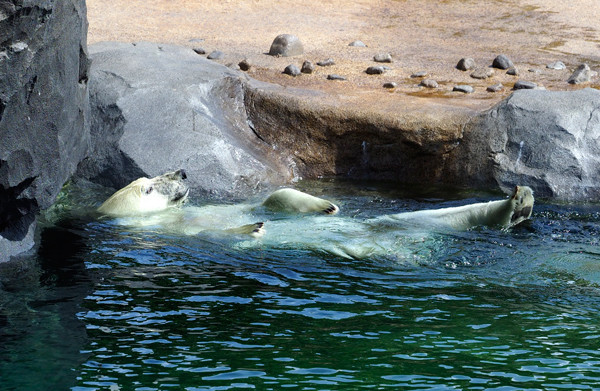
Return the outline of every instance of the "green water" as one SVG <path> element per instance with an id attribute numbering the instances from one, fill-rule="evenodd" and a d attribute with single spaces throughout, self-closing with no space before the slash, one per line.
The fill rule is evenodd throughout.
<path id="1" fill-rule="evenodd" d="M 27 260 L 22 272 L 2 273 L 0 291 L 0 390 L 284 390 L 335 390 L 392 389 L 431 390 L 468 389 L 534 390 L 600 389 L 600 206 L 536 204 L 532 221 L 508 231 L 486 229 L 442 233 L 409 243 L 408 253 L 350 260 L 310 249 L 271 246 L 239 247 L 230 239 L 199 235 L 192 237 L 169 235 L 155 229 L 134 229 L 85 217 L 86 207 L 68 198 L 41 233 L 41 249 Z M 499 195 L 447 192 L 432 188 L 424 192 L 398 191 L 383 185 L 324 182 L 302 185 L 336 200 L 347 217 L 358 218 L 442 205 L 449 206 L 495 198 Z M 299 235 L 308 228 L 299 220 Z M 391 239 L 402 242 L 403 231 Z"/>

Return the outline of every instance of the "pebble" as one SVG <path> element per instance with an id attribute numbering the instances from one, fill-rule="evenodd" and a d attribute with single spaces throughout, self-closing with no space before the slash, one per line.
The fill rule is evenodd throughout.
<path id="1" fill-rule="evenodd" d="M 419 85 L 420 86 L 428 88 L 438 88 L 439 86 L 439 85 L 436 80 L 430 79 L 423 79 Z"/>
<path id="2" fill-rule="evenodd" d="M 343 81 L 347 79 L 346 78 L 342 76 L 335 74 L 329 74 L 327 77 L 328 80 L 339 80 Z"/>
<path id="3" fill-rule="evenodd" d="M 283 73 L 294 77 L 300 75 L 301 73 L 300 69 L 295 65 L 294 64 L 290 64 L 284 69 Z"/>
<path id="4" fill-rule="evenodd" d="M 568 83 L 573 84 L 577 84 L 586 83 L 591 81 L 591 70 L 588 64 L 583 63 L 579 66 L 568 79 Z"/>
<path id="5" fill-rule="evenodd" d="M 317 65 L 322 66 L 332 66 L 336 64 L 332 58 L 328 58 L 328 59 L 321 61 L 317 62 Z"/>
<path id="6" fill-rule="evenodd" d="M 494 73 L 493 69 L 485 67 L 478 67 L 472 72 L 470 76 L 473 78 L 478 79 L 486 79 L 494 75 Z"/>
<path id="7" fill-rule="evenodd" d="M 512 62 L 506 55 L 502 54 L 500 55 L 499 55 L 493 60 L 492 67 L 505 70 L 510 68 L 514 66 Z"/>
<path id="8" fill-rule="evenodd" d="M 269 51 L 269 55 L 287 57 L 300 55 L 304 53 L 304 49 L 302 44 L 298 37 L 294 35 L 288 34 L 281 34 L 276 37 L 272 43 Z"/>
<path id="9" fill-rule="evenodd" d="M 562 62 L 561 61 L 557 61 L 546 65 L 546 68 L 551 69 L 557 70 L 561 70 L 566 69 L 566 65 Z"/>
<path id="10" fill-rule="evenodd" d="M 424 71 L 420 71 L 415 73 L 410 76 L 412 78 L 419 78 L 426 77 L 428 76 L 428 72 Z"/>
<path id="11" fill-rule="evenodd" d="M 515 83 L 513 88 L 514 90 L 523 89 L 535 89 L 537 88 L 537 84 L 533 82 L 520 80 Z"/>
<path id="12" fill-rule="evenodd" d="M 527 70 L 530 72 L 536 74 L 540 74 L 543 72 L 539 69 L 535 68 L 531 68 Z"/>
<path id="13" fill-rule="evenodd" d="M 212 52 L 207 56 L 208 59 L 215 60 L 222 59 L 225 55 L 223 52 L 216 50 Z"/>
<path id="14" fill-rule="evenodd" d="M 201 55 L 207 54 L 206 53 L 206 52 L 204 48 L 199 47 L 195 47 L 194 49 L 193 47 L 193 51 L 198 54 Z"/>
<path id="15" fill-rule="evenodd" d="M 486 91 L 491 92 L 499 92 L 503 90 L 504 88 L 504 86 L 500 83 L 490 86 L 487 87 Z"/>
<path id="16" fill-rule="evenodd" d="M 309 74 L 313 73 L 315 69 L 315 67 L 313 63 L 307 60 L 303 63 L 301 70 L 302 73 Z"/>
<path id="17" fill-rule="evenodd" d="M 367 45 L 362 42 L 363 41 L 357 40 L 350 43 L 349 46 L 356 47 L 367 47 Z"/>
<path id="18" fill-rule="evenodd" d="M 476 64 L 474 59 L 472 58 L 463 58 L 457 63 L 456 68 L 463 71 L 465 71 L 470 70 L 475 68 Z"/>
<path id="19" fill-rule="evenodd" d="M 243 71 L 248 71 L 251 67 L 251 65 L 247 59 L 245 59 L 238 63 L 238 67 Z"/>
<path id="20" fill-rule="evenodd" d="M 382 66 L 371 66 L 367 68 L 365 72 L 370 75 L 381 74 L 383 74 L 386 70 L 386 68 Z"/>
<path id="21" fill-rule="evenodd" d="M 392 89 L 397 87 L 397 83 L 393 82 L 386 82 L 388 83 L 384 83 L 383 86 L 385 88 Z"/>
<path id="22" fill-rule="evenodd" d="M 456 85 L 458 86 L 454 86 L 453 91 L 467 93 L 472 93 L 474 92 L 474 88 L 472 86 L 468 85 Z"/>
<path id="23" fill-rule="evenodd" d="M 375 62 L 384 63 L 390 63 L 392 62 L 392 58 L 391 54 L 387 53 L 379 53 L 375 55 L 373 59 Z"/>
<path id="24" fill-rule="evenodd" d="M 519 74 L 519 72 L 517 68 L 513 66 L 508 69 L 506 73 L 509 75 L 514 76 L 518 76 Z"/>

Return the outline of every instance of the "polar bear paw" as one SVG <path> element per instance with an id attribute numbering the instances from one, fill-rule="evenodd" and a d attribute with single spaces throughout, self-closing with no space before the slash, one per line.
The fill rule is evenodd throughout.
<path id="1" fill-rule="evenodd" d="M 339 212 L 339 207 L 327 200 L 313 196 L 309 194 L 290 188 L 283 188 L 274 192 L 263 202 L 263 206 L 269 210 L 278 212 L 297 213 L 304 213 L 319 212 L 331 215 L 335 214 Z"/>
<path id="2" fill-rule="evenodd" d="M 534 202 L 533 192 L 532 189 L 526 186 L 516 186 L 514 191 L 511 197 L 511 201 L 513 205 L 513 211 L 512 215 L 510 219 L 510 224 L 513 225 L 519 224 L 521 222 L 530 218 L 532 213 Z"/>
<path id="3" fill-rule="evenodd" d="M 264 222 L 258 222 L 256 223 L 249 224 L 234 228 L 228 229 L 227 228 L 226 232 L 235 234 L 244 235 L 249 235 L 255 238 L 263 237 L 266 232 L 264 228 Z"/>

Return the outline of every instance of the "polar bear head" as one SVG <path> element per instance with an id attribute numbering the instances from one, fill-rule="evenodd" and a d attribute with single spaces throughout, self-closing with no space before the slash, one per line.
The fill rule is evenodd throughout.
<path id="1" fill-rule="evenodd" d="M 511 197 L 509 199 L 512 206 L 512 214 L 510 218 L 510 222 L 508 225 L 512 226 L 520 223 L 525 220 L 529 219 L 531 216 L 534 204 L 534 199 L 533 192 L 531 188 L 526 186 L 516 186 Z"/>
<path id="2" fill-rule="evenodd" d="M 116 216 L 131 216 L 159 212 L 169 208 L 179 206 L 185 202 L 189 193 L 189 189 L 184 182 L 186 175 L 184 170 L 177 170 L 150 179 L 145 177 L 140 178 L 132 182 L 125 187 L 117 191 L 98 208 L 98 212 L 105 215 Z"/>

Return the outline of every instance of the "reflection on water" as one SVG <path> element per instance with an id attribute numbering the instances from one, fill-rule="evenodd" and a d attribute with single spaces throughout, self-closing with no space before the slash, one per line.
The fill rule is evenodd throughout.
<path id="1" fill-rule="evenodd" d="M 0 381 L 7 390 L 61 389 L 86 390 L 203 390 L 258 389 L 262 390 L 395 389 L 592 389 L 600 387 L 600 314 L 599 267 L 600 207 L 537 205 L 531 222 L 508 231 L 484 229 L 420 236 L 413 233 L 376 233 L 399 245 L 408 243 L 409 251 L 360 259 L 349 259 L 306 248 L 276 246 L 266 242 L 253 246 L 241 246 L 242 240 L 204 235 L 184 236 L 118 226 L 112 222 L 81 219 L 78 200 L 66 197 L 69 206 L 53 217 L 57 222 L 45 229 L 41 249 L 28 272 L 4 278 L 0 298 Z M 381 214 L 441 205 L 458 205 L 463 197 L 478 202 L 498 195 L 445 193 L 431 188 L 425 193 L 403 192 L 377 185 L 320 182 L 298 184 L 334 199 L 347 217 L 366 218 Z"/>

